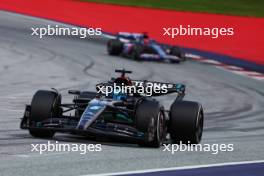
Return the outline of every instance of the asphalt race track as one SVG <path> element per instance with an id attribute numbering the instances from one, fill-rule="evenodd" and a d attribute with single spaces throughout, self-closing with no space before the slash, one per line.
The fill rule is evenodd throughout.
<path id="1" fill-rule="evenodd" d="M 231 162 L 260 160 L 264 160 L 264 82 L 259 81 L 237 75 L 206 65 L 189 61 L 180 65 L 167 64 L 163 63 L 137 62 L 107 55 L 105 44 L 106 40 L 99 38 L 80 39 L 76 37 L 47 37 L 40 39 L 36 36 L 31 36 L 31 26 L 55 25 L 54 22 L 9 13 L 1 11 L 0 16 L 0 175 L 80 175 L 117 172 L 148 169 Z M 173 155 L 168 152 L 164 152 L 163 148 L 157 149 L 141 148 L 134 144 L 107 141 L 103 140 L 95 141 L 82 137 L 65 134 L 56 134 L 53 142 L 58 141 L 62 143 L 102 143 L 102 152 L 92 152 L 82 155 L 77 152 L 57 152 L 40 154 L 35 152 L 31 152 L 31 144 L 47 143 L 47 140 L 35 139 L 30 136 L 27 131 L 19 130 L 20 119 L 23 114 L 25 104 L 30 102 L 32 96 L 36 90 L 54 87 L 60 90 L 65 97 L 62 102 L 70 102 L 71 96 L 67 95 L 67 89 L 95 90 L 95 84 L 101 81 L 108 80 L 111 76 L 115 76 L 114 69 L 125 68 L 133 71 L 131 78 L 183 83 L 187 85 L 187 100 L 194 100 L 202 103 L 205 110 L 205 129 L 202 143 L 217 144 L 223 143 L 225 144 L 234 143 L 234 152 L 220 152 L 215 155 L 209 152 L 177 152 Z M 160 99 L 168 107 L 173 98 L 167 96 Z"/>

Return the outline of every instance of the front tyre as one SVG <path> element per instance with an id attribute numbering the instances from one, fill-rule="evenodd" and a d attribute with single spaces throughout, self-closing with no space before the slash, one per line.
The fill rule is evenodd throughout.
<path id="1" fill-rule="evenodd" d="M 31 125 L 32 123 L 33 127 L 34 128 L 30 129 L 29 128 L 29 132 L 33 137 L 46 138 L 51 138 L 54 136 L 55 132 L 51 130 L 38 129 L 38 124 L 45 120 L 49 119 L 53 117 L 58 117 L 61 115 L 62 111 L 60 107 L 61 101 L 61 96 L 57 93 L 52 91 L 38 90 L 33 97 L 31 104 L 31 109 L 29 119 Z"/>
<path id="2" fill-rule="evenodd" d="M 112 39 L 108 41 L 107 46 L 107 50 L 109 55 L 116 55 L 114 56 L 120 55 L 123 49 L 123 43 L 116 39 Z"/>
<path id="3" fill-rule="evenodd" d="M 144 100 L 137 106 L 135 118 L 136 116 L 136 125 L 137 129 L 145 134 L 146 138 L 144 141 L 142 141 L 138 142 L 139 146 L 148 147 L 152 147 L 159 148 L 162 143 L 165 137 L 166 131 L 166 124 L 164 112 L 164 107 L 160 106 L 159 102 L 152 100 Z"/>

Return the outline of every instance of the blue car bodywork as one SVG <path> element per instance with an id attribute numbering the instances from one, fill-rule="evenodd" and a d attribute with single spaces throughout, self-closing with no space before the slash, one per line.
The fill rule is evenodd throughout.
<path id="1" fill-rule="evenodd" d="M 108 53 L 111 55 L 119 55 L 125 57 L 131 58 L 136 60 L 157 61 L 165 62 L 178 63 L 184 60 L 185 58 L 183 53 L 180 49 L 179 47 L 173 46 L 164 45 L 160 44 L 154 40 L 147 37 L 143 34 L 137 33 L 129 33 L 121 32 L 115 37 L 117 38 L 109 40 L 107 45 Z"/>

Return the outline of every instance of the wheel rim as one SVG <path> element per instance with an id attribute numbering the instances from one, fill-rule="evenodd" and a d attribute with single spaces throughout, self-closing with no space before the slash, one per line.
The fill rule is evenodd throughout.
<path id="1" fill-rule="evenodd" d="M 196 129 L 196 140 L 198 144 L 200 141 L 201 141 L 203 129 L 203 115 L 201 111 L 200 110 L 198 117 L 198 121 Z"/>
<path id="2" fill-rule="evenodd" d="M 159 141 L 162 142 L 164 131 L 164 127 L 165 121 L 164 120 L 164 116 L 162 112 L 159 112 L 157 126 L 157 136 Z"/>

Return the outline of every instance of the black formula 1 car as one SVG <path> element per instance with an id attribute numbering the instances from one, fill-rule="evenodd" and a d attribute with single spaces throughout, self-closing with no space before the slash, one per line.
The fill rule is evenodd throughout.
<path id="1" fill-rule="evenodd" d="M 75 95 L 72 103 L 61 103 L 61 94 L 54 90 L 38 90 L 33 97 L 30 105 L 26 105 L 25 112 L 20 125 L 21 129 L 28 129 L 30 134 L 34 137 L 43 138 L 52 138 L 56 132 L 64 132 L 78 135 L 82 135 L 94 137 L 106 137 L 112 139 L 124 139 L 128 141 L 135 142 L 141 146 L 154 147 L 159 147 L 165 140 L 174 143 L 182 142 L 196 144 L 200 142 L 202 137 L 204 116 L 203 109 L 199 103 L 190 101 L 182 101 L 185 94 L 185 85 L 181 84 L 177 84 L 136 80 L 131 80 L 124 74 L 131 73 L 131 71 L 121 70 L 115 70 L 122 75 L 105 83 L 96 84 L 97 91 L 93 92 L 74 90 L 69 90 L 68 93 Z M 107 85 L 111 87 L 116 85 L 129 86 L 133 86 L 137 89 L 141 86 L 145 86 L 150 84 L 157 86 L 165 86 L 166 92 L 158 93 L 154 91 L 151 97 L 140 93 L 114 93 L 106 95 L 98 90 Z M 153 97 L 164 95 L 165 94 L 170 94 L 173 101 L 169 110 L 165 110 L 162 104 Z"/>
<path id="2" fill-rule="evenodd" d="M 120 32 L 114 39 L 110 39 L 107 44 L 107 50 L 109 55 L 116 55 L 125 57 L 133 59 L 139 61 L 156 61 L 160 62 L 179 63 L 186 60 L 185 54 L 183 52 L 180 48 L 176 46 L 172 46 L 164 45 L 158 43 L 154 40 L 149 38 L 147 34 L 136 33 L 132 33 Z"/>

